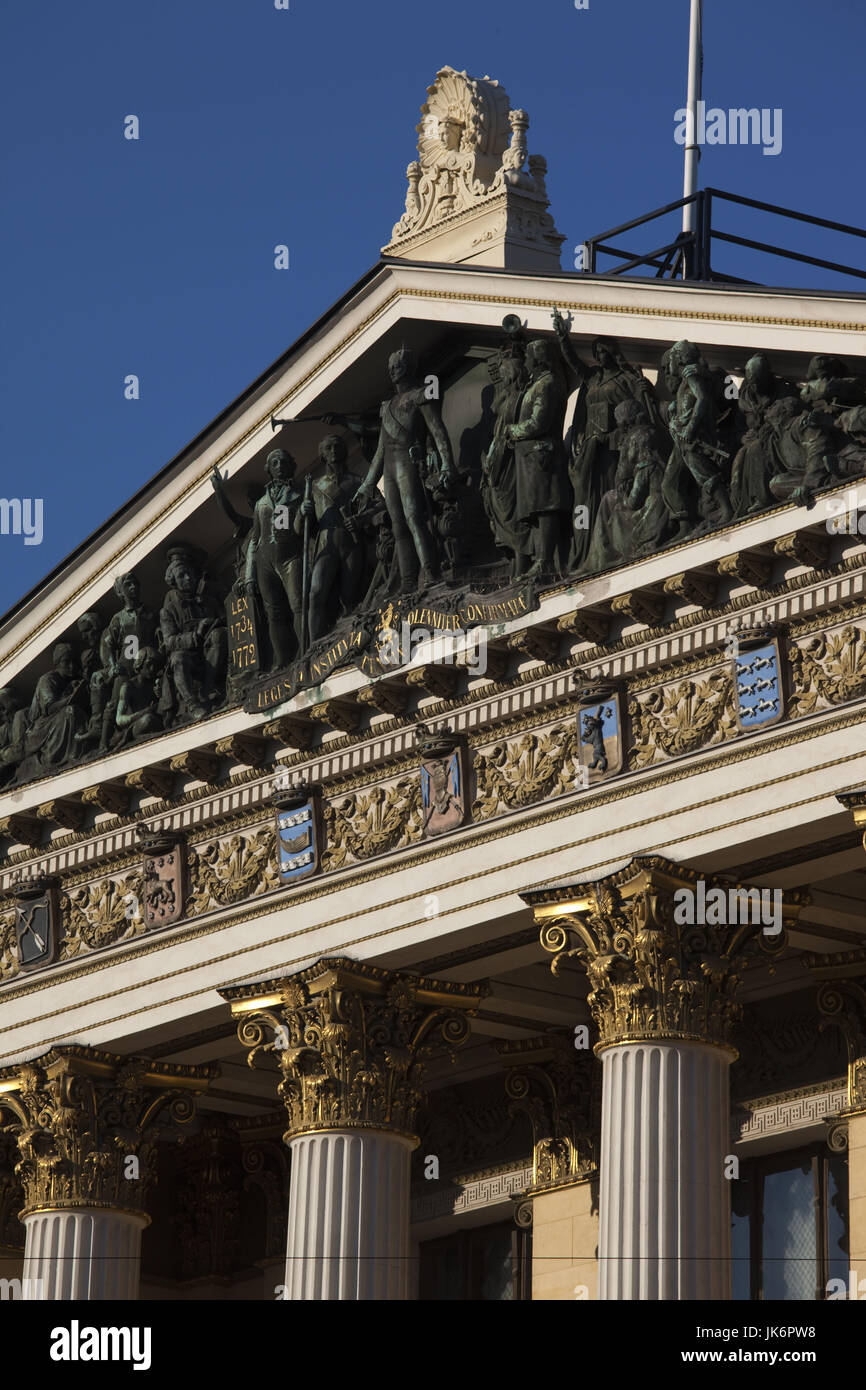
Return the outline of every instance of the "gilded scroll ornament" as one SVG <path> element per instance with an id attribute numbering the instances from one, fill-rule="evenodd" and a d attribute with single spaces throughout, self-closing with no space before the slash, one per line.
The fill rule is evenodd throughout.
<path id="1" fill-rule="evenodd" d="M 505 1087 L 513 1112 L 526 1114 L 532 1128 L 533 1140 L 533 1192 L 588 1178 L 597 1170 L 600 1126 L 597 1065 L 588 1053 L 577 1053 L 568 1034 L 552 1033 L 533 1038 L 497 1043 L 497 1050 L 508 1068 Z"/>
<path id="2" fill-rule="evenodd" d="M 855 1112 L 866 1111 L 866 975 L 858 979 L 846 978 L 827 979 L 819 986 L 817 998 L 818 1008 L 825 1026 L 832 1026 L 840 1029 L 845 1040 L 848 1057 L 848 1109 Z M 825 971 L 833 968 L 833 957 L 828 957 L 822 966 Z M 840 965 L 845 957 L 840 957 Z"/>
<path id="3" fill-rule="evenodd" d="M 249 1049 L 248 1064 L 254 1067 L 258 1056 L 270 1052 L 279 1062 L 281 1078 L 278 1090 L 290 1120 L 284 1140 L 305 1132 L 336 1128 L 378 1128 L 415 1136 L 417 1112 L 422 1096 L 421 1083 L 427 1061 L 436 1052 L 451 1050 L 469 1035 L 468 1015 L 476 1010 L 485 989 L 404 976 L 342 957 L 323 959 L 295 976 L 258 985 L 232 987 L 222 992 L 239 1021 L 238 1038 Z"/>
<path id="4" fill-rule="evenodd" d="M 711 923 L 711 911 L 685 914 L 680 909 L 684 897 L 701 903 L 701 886 L 709 904 L 708 884 L 722 892 L 726 900 L 743 891 L 656 856 L 636 857 L 627 867 L 599 881 L 562 888 L 533 890 L 521 895 L 534 909 L 542 946 L 553 955 L 551 970 L 558 975 L 567 959 L 575 959 L 585 968 L 590 988 L 587 1002 L 601 1035 L 596 1052 L 618 1042 L 661 1039 L 702 1041 L 730 1048 L 730 1034 L 741 1013 L 734 999 L 741 960 L 754 952 L 776 955 L 785 942 L 785 932 L 763 933 L 748 909 Z M 792 893 L 785 899 L 783 924 L 795 919 L 805 895 Z"/>
<path id="5" fill-rule="evenodd" d="M 193 1117 L 193 1093 L 205 1091 L 217 1069 L 154 1063 L 145 1058 L 120 1057 L 88 1047 L 64 1046 L 52 1049 L 39 1059 L 0 1070 L 0 1110 L 5 1111 L 6 1128 L 15 1134 L 20 1155 L 14 1170 L 25 1192 L 25 1213 L 43 1208 L 97 1206 L 130 1211 L 144 1210 L 148 1183 L 153 1180 L 158 1119 L 181 1125 Z M 130 1178 L 129 1158 L 136 1159 L 136 1178 Z"/>

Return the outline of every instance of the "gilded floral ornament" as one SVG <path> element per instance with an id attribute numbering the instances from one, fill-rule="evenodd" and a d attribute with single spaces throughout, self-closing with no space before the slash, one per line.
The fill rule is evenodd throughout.
<path id="1" fill-rule="evenodd" d="M 573 721 L 539 733 L 525 733 L 518 737 L 497 743 L 487 750 L 476 754 L 474 762 L 477 792 L 472 814 L 477 819 L 484 819 L 512 810 L 519 810 L 544 798 L 562 795 L 574 790 L 579 756 L 578 732 Z"/>
<path id="2" fill-rule="evenodd" d="M 486 989 L 403 976 L 342 957 L 326 959 L 290 978 L 222 990 L 238 1020 L 238 1037 L 249 1050 L 248 1063 L 253 1067 L 262 1054 L 272 1053 L 279 1063 L 281 1076 L 278 1090 L 289 1118 L 285 1141 L 305 1132 L 336 1128 L 377 1128 L 414 1136 L 425 1063 L 434 1052 L 453 1049 L 469 1036 L 468 1017 L 476 1010 Z"/>
<path id="3" fill-rule="evenodd" d="M 276 858 L 276 840 L 274 827 L 270 825 L 247 834 L 236 834 L 189 851 L 190 890 L 186 914 L 190 916 L 225 906 L 278 889 L 281 884 Z"/>
<path id="4" fill-rule="evenodd" d="M 733 681 L 727 671 L 712 673 L 704 678 L 689 678 L 636 696 L 628 705 L 633 729 L 633 745 L 628 754 L 630 768 L 639 769 L 671 757 L 691 753 L 734 737 L 738 732 L 734 703 Z"/>
<path id="5" fill-rule="evenodd" d="M 862 698 L 866 690 L 866 634 L 861 626 L 849 624 L 841 628 L 819 633 L 799 642 L 792 643 L 789 654 L 793 676 L 794 693 L 790 702 L 790 717 L 800 717 L 852 700 Z"/>
<path id="6" fill-rule="evenodd" d="M 703 1041 L 730 1048 L 730 1035 L 741 1011 L 734 999 L 743 958 L 758 952 L 774 957 L 787 942 L 784 927 L 795 920 L 807 895 L 792 892 L 786 899 L 779 931 L 761 931 L 761 919 L 755 920 L 753 901 L 738 897 L 731 919 L 715 924 L 693 911 L 689 922 L 679 905 L 690 897 L 693 905 L 713 888 L 720 889 L 726 904 L 740 890 L 722 880 L 700 876 L 684 866 L 654 856 L 635 858 L 628 866 L 599 882 L 532 890 L 521 895 L 534 909 L 542 946 L 553 955 L 551 970 L 558 975 L 566 961 L 574 959 L 585 968 L 590 987 L 587 1002 L 601 1036 L 595 1052 L 619 1042 L 658 1039 Z"/>
<path id="7" fill-rule="evenodd" d="M 144 1209 L 147 1185 L 152 1180 L 158 1122 L 187 1123 L 193 1116 L 192 1094 L 205 1091 L 218 1069 L 154 1063 L 145 1058 L 124 1058 L 83 1046 L 55 1047 L 38 1060 L 0 1070 L 0 1110 L 6 1111 L 4 1128 L 15 1135 L 20 1156 L 14 1170 L 26 1194 L 25 1212 L 45 1208 L 96 1206 L 137 1212 Z M 135 1156 L 141 1168 L 136 1182 L 128 1180 L 127 1159 Z"/>

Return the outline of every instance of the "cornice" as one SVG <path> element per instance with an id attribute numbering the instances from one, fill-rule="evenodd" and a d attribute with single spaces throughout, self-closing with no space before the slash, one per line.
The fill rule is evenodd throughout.
<path id="1" fill-rule="evenodd" d="M 651 649 L 679 633 L 692 632 L 697 635 L 728 617 L 754 609 L 771 610 L 789 595 L 834 584 L 840 573 L 832 570 L 800 574 L 771 590 L 755 590 L 737 596 L 721 608 L 697 610 L 663 626 L 630 633 L 610 645 L 579 650 L 578 642 L 558 661 L 534 665 L 508 680 L 431 703 L 408 715 L 392 716 L 357 735 L 342 734 L 313 750 L 299 750 L 274 762 L 274 768 L 304 769 L 312 775 L 323 760 L 352 753 L 395 735 L 408 735 L 419 717 L 435 720 L 474 710 L 477 720 L 464 726 L 469 745 L 475 749 L 504 733 L 543 725 L 546 713 L 560 706 L 564 715 L 577 707 L 576 692 L 564 690 L 533 706 L 532 714 L 520 713 L 484 722 L 491 708 L 509 696 L 563 677 L 569 670 L 589 668 L 601 664 L 613 669 L 626 653 L 647 653 L 642 669 L 618 673 L 627 680 L 628 694 L 639 693 L 659 684 L 658 672 L 670 670 L 677 678 L 725 664 L 722 648 L 694 653 L 654 654 Z M 146 810 L 100 822 L 98 828 L 69 833 L 50 842 L 5 857 L 8 868 L 39 862 L 73 848 L 128 831 L 143 819 L 166 818 L 197 805 L 205 809 L 198 825 L 186 824 L 192 845 L 212 840 L 214 827 L 241 828 L 263 820 L 264 802 L 240 812 L 214 810 L 212 805 L 239 788 L 267 780 L 273 769 L 244 768 L 218 783 L 200 785 L 174 798 L 152 803 Z M 855 596 L 843 602 L 828 595 L 808 615 L 788 620 L 789 635 L 793 640 L 866 614 L 866 597 Z M 328 782 L 328 795 L 336 796 L 372 785 L 390 770 L 412 764 L 413 752 L 409 749 L 374 760 L 359 771 L 337 775 Z M 107 869 L 136 862 L 131 848 L 99 859 Z M 839 570 L 847 575 L 863 567 L 864 555 L 859 552 L 840 563 Z"/>

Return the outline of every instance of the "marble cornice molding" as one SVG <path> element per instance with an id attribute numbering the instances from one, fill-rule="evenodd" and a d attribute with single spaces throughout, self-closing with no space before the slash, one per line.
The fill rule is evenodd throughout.
<path id="1" fill-rule="evenodd" d="M 602 667 L 608 677 L 627 681 L 626 696 L 663 684 L 665 670 L 675 679 L 725 664 L 722 643 L 730 613 L 703 624 L 701 612 L 677 620 L 678 631 L 693 638 L 690 649 L 671 654 L 663 634 L 630 649 L 591 649 L 551 666 L 522 672 L 504 690 L 468 692 L 454 700 L 441 700 L 423 710 L 426 719 L 449 718 L 474 747 L 522 728 L 541 726 L 548 711 L 561 706 L 563 713 L 576 709 L 576 691 L 570 679 L 572 671 Z M 7 874 L 0 868 L 0 883 L 8 887 L 8 872 L 28 863 L 68 871 L 75 862 L 120 867 L 135 862 L 133 831 L 139 821 L 157 819 L 190 832 L 193 845 L 212 838 L 214 829 L 224 825 L 225 830 L 255 823 L 265 809 L 272 773 L 263 777 L 258 769 L 245 768 L 222 784 L 195 787 L 172 801 L 157 802 L 131 816 L 116 816 L 89 830 L 70 833 L 48 843 L 6 856 Z M 344 735 L 313 751 L 301 751 L 274 762 L 274 768 L 298 771 L 328 784 L 329 794 L 338 795 L 375 783 L 391 769 L 412 764 L 416 716 L 391 719 L 357 736 Z M 838 590 L 847 586 L 839 577 L 815 583 L 803 599 L 803 616 L 790 612 L 787 594 L 761 601 L 748 594 L 748 607 L 789 625 L 789 640 L 837 627 L 866 613 L 866 572 L 861 572 L 847 603 Z M 489 715 L 514 699 L 528 711 Z M 124 848 L 94 852 L 94 845 L 125 839 Z M 356 772 L 358 752 L 371 754 L 367 765 Z M 388 753 L 371 751 L 384 744 L 393 745 Z M 334 759 L 344 771 L 332 772 Z M 255 803 L 244 797 L 251 789 Z"/>
<path id="2" fill-rule="evenodd" d="M 55 968 L 3 986 L 0 996 L 3 1002 L 55 989 L 59 983 L 76 980 L 125 963 L 195 940 L 200 940 L 250 921 L 260 921 L 285 911 L 285 894 L 276 894 L 221 912 L 214 911 L 203 918 L 114 949 L 95 952 L 80 963 L 69 962 L 59 974 Z M 405 869 L 405 857 L 399 855 L 375 861 L 372 866 L 318 879 L 310 888 L 294 890 L 293 904 L 304 903 L 373 881 L 379 882 Z M 575 815 L 574 797 L 566 803 L 511 817 L 504 817 L 490 827 L 478 827 L 472 843 L 479 846 Z M 726 750 L 712 758 L 684 759 L 686 765 L 656 774 L 652 784 L 656 788 L 761 755 L 764 749 L 753 742 Z M 386 910 L 418 902 L 417 891 L 331 917 L 330 926 L 335 930 Z M 407 920 L 402 915 L 398 923 L 352 936 L 340 942 L 341 949 L 366 948 L 410 927 L 423 925 L 424 918 Z M 503 900 L 501 890 L 440 908 L 440 919 L 468 910 L 491 910 Z M 597 837 L 599 842 L 632 830 L 645 844 L 647 832 L 660 817 L 655 815 L 626 825 L 617 824 Z M 797 744 L 828 731 L 826 725 L 804 722 L 802 726 L 787 732 L 783 745 Z M 623 786 L 614 784 L 602 799 L 615 802 L 645 790 L 644 780 L 628 777 Z M 418 866 L 450 856 L 454 848 L 446 842 L 413 852 L 413 862 Z M 485 874 L 475 871 L 436 883 L 439 891 L 476 885 Z M 586 875 L 601 873 L 623 862 L 615 853 L 583 867 Z M 102 1020 L 103 1024 L 125 1024 L 142 1016 L 138 1007 L 128 1008 Z M 179 974 L 200 969 L 198 962 L 151 977 L 153 984 L 175 982 Z M 833 720 L 833 733 L 865 721 L 866 716 L 861 711 Z M 750 814 L 716 822 L 712 833 L 738 827 L 754 819 Z M 286 945 L 286 932 L 252 942 L 250 950 Z M 813 806 L 814 794 L 773 807 L 780 812 Z M 751 790 L 762 790 L 802 776 L 797 770 L 755 785 Z M 66 1006 L 35 1016 L 34 1022 L 47 1024 L 66 1015 Z M 98 1002 L 122 998 L 132 987 L 124 985 L 96 996 Z M 820 765 L 816 770 L 839 767 L 862 756 L 849 753 Z M 239 952 L 233 949 L 209 959 L 238 966 Z M 587 840 L 583 830 L 577 838 L 559 847 L 564 851 L 583 849 Z M 175 1004 L 198 998 L 202 991 L 197 988 L 172 996 Z M 301 966 L 314 954 L 304 950 L 285 964 Z M 547 847 L 525 856 L 527 866 L 546 857 Z M 290 939 L 321 931 L 320 923 L 290 934 Z M 64 1041 L 67 1035 L 61 1032 L 45 1039 L 46 1045 Z M 742 791 L 738 788 L 722 795 L 721 801 L 740 798 Z M 669 837 L 648 846 L 648 851 L 667 848 Z M 679 809 L 686 815 L 703 803 L 694 803 Z M 5 1055 L 17 1057 L 17 1050 L 11 1047 Z M 501 866 L 495 865 L 486 872 L 497 873 Z"/>
<path id="3" fill-rule="evenodd" d="M 71 961 L 2 986 L 2 999 L 11 999 L 55 986 L 60 978 L 67 981 L 115 965 L 122 958 L 130 960 L 285 910 L 286 901 L 298 905 L 376 880 L 404 869 L 409 855 L 417 867 L 454 854 L 454 843 L 446 837 L 443 844 L 424 843 L 375 858 L 370 864 L 359 864 L 316 877 L 310 886 L 283 889 L 189 919 L 165 931 L 137 937 L 134 941 L 94 951 L 80 961 Z M 793 726 L 780 724 L 763 736 L 750 736 L 725 745 L 678 756 L 637 773 L 630 773 L 601 785 L 596 792 L 582 792 L 556 798 L 554 805 L 544 802 L 464 828 L 466 847 L 482 845 L 574 815 L 579 797 L 583 812 L 735 764 L 830 733 L 836 733 L 866 722 L 866 713 L 860 701 L 855 709 L 829 720 L 830 711 L 802 719 Z M 600 838 L 630 830 L 642 833 L 659 818 L 655 816 L 626 826 L 617 825 Z M 849 752 L 818 767 L 839 767 L 863 755 Z M 797 769 L 786 777 L 775 777 L 751 789 L 756 791 L 802 775 Z M 477 872 L 462 879 L 438 883 L 441 890 L 477 879 Z M 586 867 L 589 873 L 621 860 L 615 855 Z M 812 796 L 775 808 L 780 811 L 812 804 Z M 724 823 L 718 829 L 744 824 L 753 818 L 749 814 Z M 581 838 L 563 849 L 581 847 Z M 417 901 L 416 893 L 397 901 Z M 349 945 L 372 939 L 366 934 Z M 543 857 L 547 850 L 541 850 L 532 859 Z"/>

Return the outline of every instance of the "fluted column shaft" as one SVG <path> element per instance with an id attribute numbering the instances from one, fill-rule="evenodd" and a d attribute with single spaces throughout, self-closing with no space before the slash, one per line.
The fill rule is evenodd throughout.
<path id="1" fill-rule="evenodd" d="M 661 1040 L 613 1046 L 602 1051 L 603 1079 L 600 1189 L 599 1299 L 681 1300 L 730 1298 L 730 1193 L 723 1162 L 729 1150 L 729 1066 L 733 1054 L 718 1046 Z"/>
<path id="2" fill-rule="evenodd" d="M 410 1156 L 415 1140 L 385 1131 L 345 1129 L 297 1136 L 290 1143 L 292 1157 L 285 1284 L 287 1298 L 294 1300 L 402 1300 L 408 1297 Z"/>
<path id="3" fill-rule="evenodd" d="M 141 1232 L 150 1221 L 146 1215 L 101 1208 L 68 1208 L 63 1210 L 33 1211 L 23 1217 L 26 1233 L 22 1286 L 28 1299 L 61 1300 L 134 1300 L 139 1296 Z"/>

